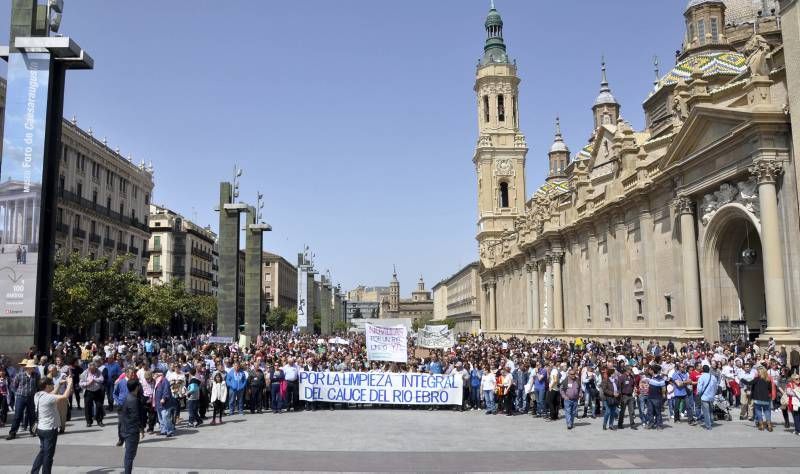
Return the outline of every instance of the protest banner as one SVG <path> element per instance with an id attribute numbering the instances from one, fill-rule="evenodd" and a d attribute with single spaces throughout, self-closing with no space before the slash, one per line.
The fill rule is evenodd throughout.
<path id="1" fill-rule="evenodd" d="M 306 401 L 316 401 L 342 403 L 391 404 L 408 405 L 462 405 L 463 379 L 457 374 L 444 375 L 409 373 L 359 372 L 318 372 L 302 371 L 300 375 L 300 399 Z"/>
<path id="2" fill-rule="evenodd" d="M 407 363 L 407 328 L 401 325 L 395 326 L 381 326 L 369 323 L 365 323 L 365 328 L 367 352 L 368 360 L 398 362 Z"/>
<path id="3" fill-rule="evenodd" d="M 455 333 L 446 325 L 427 325 L 419 330 L 416 346 L 431 349 L 447 349 L 453 347 L 455 344 Z"/>
<path id="4" fill-rule="evenodd" d="M 210 343 L 226 344 L 230 344 L 234 341 L 232 336 L 210 336 L 207 342 Z"/>

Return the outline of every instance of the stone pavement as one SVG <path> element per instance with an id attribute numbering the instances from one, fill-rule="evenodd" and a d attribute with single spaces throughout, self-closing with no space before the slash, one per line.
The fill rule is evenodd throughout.
<path id="1" fill-rule="evenodd" d="M 719 424 L 710 432 L 681 423 L 668 425 L 663 431 L 637 430 L 601 431 L 601 418 L 581 420 L 568 432 L 563 421 L 549 422 L 527 416 L 487 416 L 480 412 L 459 413 L 450 411 L 352 409 L 346 410 L 236 416 L 228 418 L 222 426 L 182 427 L 175 438 L 148 436 L 142 443 L 136 460 L 137 472 L 189 472 L 316 471 L 405 472 L 526 471 L 579 470 L 583 471 L 654 470 L 665 472 L 695 469 L 724 469 L 769 468 L 771 472 L 797 472 L 800 467 L 800 438 L 784 431 L 782 424 L 772 433 L 758 431 L 749 423 L 737 421 Z M 105 428 L 86 428 L 79 417 L 69 426 L 67 434 L 60 436 L 55 461 L 57 472 L 120 472 L 124 449 L 116 447 L 116 421 L 113 415 L 108 417 Z M 0 471 L 5 472 L 27 472 L 39 441 L 26 435 L 12 441 L 0 441 Z"/>

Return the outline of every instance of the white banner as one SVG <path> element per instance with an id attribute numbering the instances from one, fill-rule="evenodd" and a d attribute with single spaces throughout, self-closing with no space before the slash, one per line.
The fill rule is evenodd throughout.
<path id="1" fill-rule="evenodd" d="M 442 375 L 411 373 L 351 372 L 300 372 L 300 399 L 306 401 L 315 401 L 349 403 L 361 403 L 415 405 L 461 405 L 463 393 L 461 376 L 456 374 Z"/>
<path id="2" fill-rule="evenodd" d="M 447 349 L 453 347 L 455 344 L 455 335 L 451 329 L 446 325 L 427 325 L 420 330 L 417 337 L 417 346 L 419 347 L 433 349 Z"/>
<path id="3" fill-rule="evenodd" d="M 397 362 L 406 363 L 408 354 L 407 343 L 407 328 L 401 325 L 393 326 L 381 326 L 369 323 L 365 323 L 365 328 L 367 352 L 368 360 Z"/>

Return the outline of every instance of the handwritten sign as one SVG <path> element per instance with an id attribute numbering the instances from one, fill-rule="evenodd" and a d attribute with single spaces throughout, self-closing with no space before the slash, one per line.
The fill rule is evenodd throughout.
<path id="1" fill-rule="evenodd" d="M 365 330 L 368 360 L 385 361 L 407 363 L 407 328 L 401 325 L 393 326 L 381 326 L 369 323 L 365 323 Z"/>

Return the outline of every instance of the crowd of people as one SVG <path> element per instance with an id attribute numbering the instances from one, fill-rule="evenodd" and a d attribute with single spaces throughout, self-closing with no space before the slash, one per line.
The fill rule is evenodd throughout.
<path id="1" fill-rule="evenodd" d="M 86 425 L 104 427 L 106 410 L 118 412 L 117 446 L 125 445 L 125 468 L 130 473 L 139 439 L 147 435 L 175 436 L 183 426 L 221 425 L 227 417 L 267 411 L 275 414 L 308 410 L 364 407 L 370 404 L 342 404 L 299 400 L 301 371 L 412 372 L 455 375 L 463 380 L 463 404 L 456 406 L 415 406 L 406 408 L 476 410 L 509 416 L 526 414 L 552 422 L 563 417 L 567 429 L 573 429 L 577 417 L 602 417 L 604 431 L 626 428 L 663 429 L 665 418 L 711 430 L 716 422 L 738 416 L 764 431 L 774 431 L 773 410 L 781 410 L 784 430 L 800 435 L 800 353 L 796 347 L 789 350 L 770 341 L 763 347 L 751 342 L 713 343 L 703 340 L 684 343 L 622 340 L 603 342 L 581 338 L 568 341 L 553 339 L 504 339 L 462 334 L 453 348 L 432 350 L 416 348 L 410 339 L 407 364 L 368 361 L 364 336 L 359 334 L 328 340 L 309 334 L 265 332 L 249 345 L 211 343 L 208 334 L 189 338 L 153 338 L 133 337 L 97 342 L 58 341 L 44 351 L 32 348 L 19 365 L 0 354 L 0 427 L 6 425 L 10 409 L 15 413 L 6 439 L 12 440 L 22 432 L 35 430 L 42 449 L 33 467 L 49 473 L 58 434 L 64 434 L 75 409 L 82 410 Z"/>

